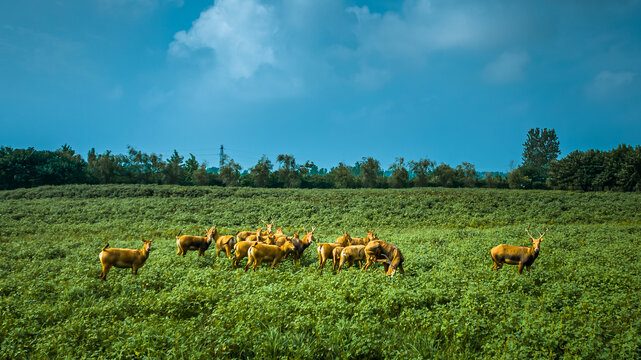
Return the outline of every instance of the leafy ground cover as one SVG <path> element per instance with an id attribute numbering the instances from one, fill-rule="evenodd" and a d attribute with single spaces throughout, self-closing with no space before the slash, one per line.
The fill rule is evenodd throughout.
<path id="1" fill-rule="evenodd" d="M 301 190 L 123 185 L 92 186 L 82 185 L 0 191 L 0 357 L 145 358 L 312 358 L 330 359 L 393 358 L 506 358 L 641 358 L 641 262 L 638 251 L 641 228 L 641 195 L 634 193 L 589 193 L 469 189 L 341 190 Z M 336 275 L 327 269 L 321 276 L 314 246 L 309 248 L 298 265 L 286 260 L 278 269 L 262 268 L 255 272 L 232 271 L 229 259 L 215 258 L 212 250 L 199 259 L 194 252 L 183 258 L 176 255 L 175 237 L 179 232 L 197 234 L 215 224 L 223 234 L 254 228 L 263 220 L 272 220 L 288 234 L 316 225 L 316 240 L 331 243 L 344 230 L 357 237 L 373 228 L 381 239 L 395 243 L 404 253 L 406 274 L 388 278 L 378 268 L 364 273 L 353 267 Z M 489 249 L 500 243 L 528 245 L 525 227 L 540 231 L 550 228 L 531 272 L 518 276 L 514 265 L 493 273 Z M 124 269 L 112 269 L 106 282 L 100 282 L 99 251 L 107 242 L 113 247 L 140 247 L 142 238 L 154 238 L 151 255 L 137 277 Z"/>

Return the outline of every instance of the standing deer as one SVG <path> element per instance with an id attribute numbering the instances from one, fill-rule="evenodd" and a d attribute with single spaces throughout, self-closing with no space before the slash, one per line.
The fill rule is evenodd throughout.
<path id="1" fill-rule="evenodd" d="M 99 254 L 99 258 L 102 268 L 100 279 L 104 281 L 111 267 L 114 266 L 118 268 L 131 268 L 134 275 L 137 275 L 137 271 L 145 264 L 150 252 L 150 244 L 152 240 L 143 240 L 143 249 L 132 249 L 108 248 L 109 244 L 104 246 Z"/>
<path id="2" fill-rule="evenodd" d="M 494 262 L 492 270 L 501 269 L 504 263 L 515 265 L 519 265 L 518 272 L 519 276 L 521 274 L 524 266 L 526 267 L 529 273 L 531 266 L 539 254 L 539 249 L 540 243 L 548 230 L 547 227 L 543 234 L 539 233 L 539 238 L 534 238 L 526 227 L 525 231 L 530 237 L 533 244 L 532 247 L 508 245 L 504 244 L 496 246 L 491 249 L 491 256 Z"/>
<path id="3" fill-rule="evenodd" d="M 198 250 L 199 256 L 204 256 L 205 252 L 209 247 L 211 243 L 214 238 L 214 232 L 216 231 L 215 226 L 208 230 L 205 237 L 202 236 L 184 235 L 176 238 L 177 251 L 177 255 L 185 256 L 186 252 L 190 250 Z"/>

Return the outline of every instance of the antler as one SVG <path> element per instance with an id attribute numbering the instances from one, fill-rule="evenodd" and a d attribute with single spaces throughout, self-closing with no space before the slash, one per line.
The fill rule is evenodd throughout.
<path id="1" fill-rule="evenodd" d="M 549 229 L 547 227 L 543 234 L 542 235 L 539 231 L 540 238 L 539 236 L 539 239 L 542 239 L 545 234 L 546 234 Z"/>
<path id="2" fill-rule="evenodd" d="M 528 235 L 533 239 L 535 238 L 531 235 L 531 234 L 527 228 L 525 230 Z"/>

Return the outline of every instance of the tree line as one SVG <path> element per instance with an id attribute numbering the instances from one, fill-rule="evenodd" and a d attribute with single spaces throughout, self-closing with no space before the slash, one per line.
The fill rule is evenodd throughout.
<path id="1" fill-rule="evenodd" d="M 507 174 L 495 172 L 478 173 L 472 163 L 464 162 L 454 167 L 444 163 L 439 164 L 427 158 L 411 161 L 399 158 L 387 169 L 382 168 L 379 161 L 371 157 L 364 157 L 353 165 L 341 163 L 329 170 L 320 168 L 311 161 L 299 165 L 292 154 L 279 154 L 275 163 L 263 155 L 254 166 L 245 170 L 231 158 L 224 156 L 220 168 L 207 168 L 205 163 L 198 162 L 192 153 L 186 159 L 176 151 L 165 161 L 161 155 L 143 153 L 130 146 L 126 154 L 113 154 L 110 150 L 100 155 L 92 148 L 85 160 L 67 144 L 54 151 L 0 147 L 0 190 L 47 185 L 76 184 L 155 184 L 239 186 L 281 188 L 394 188 L 437 186 L 444 187 L 471 187 L 533 189 L 556 189 L 594 191 L 602 190 L 641 191 L 641 146 L 622 145 L 610 151 L 591 150 L 574 151 L 559 160 L 559 142 L 554 129 L 530 129 L 523 147 L 522 163 Z"/>

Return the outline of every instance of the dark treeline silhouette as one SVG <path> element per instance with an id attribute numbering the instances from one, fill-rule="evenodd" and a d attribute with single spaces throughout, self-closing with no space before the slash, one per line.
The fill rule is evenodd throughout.
<path id="1" fill-rule="evenodd" d="M 554 129 L 536 129 L 529 130 L 524 146 L 521 165 L 506 175 L 496 172 L 478 173 L 473 164 L 465 162 L 454 167 L 425 158 L 413 162 L 398 157 L 388 169 L 383 169 L 378 160 L 366 156 L 352 166 L 341 163 L 329 170 L 317 167 L 311 160 L 299 165 L 292 154 L 279 154 L 276 160 L 277 168 L 266 156 L 262 156 L 254 166 L 245 170 L 232 159 L 223 155 L 221 167 L 207 169 L 206 164 L 198 162 L 193 154 L 186 159 L 175 150 L 167 160 L 156 154 L 147 154 L 128 146 L 128 154 L 112 154 L 110 150 L 98 155 L 93 148 L 85 160 L 66 144 L 56 151 L 42 151 L 32 148 L 24 149 L 0 148 L 0 190 L 47 185 L 76 184 L 157 184 L 238 186 L 280 188 L 397 188 L 435 186 L 444 187 L 474 187 L 528 189 L 554 189 L 595 191 L 600 190 L 641 191 L 641 146 L 622 145 L 610 151 L 575 151 L 559 160 L 559 142 Z"/>

